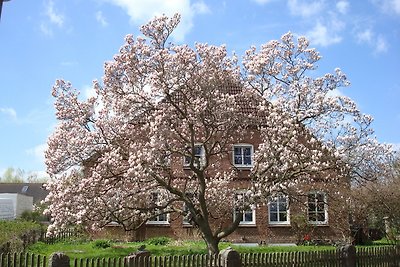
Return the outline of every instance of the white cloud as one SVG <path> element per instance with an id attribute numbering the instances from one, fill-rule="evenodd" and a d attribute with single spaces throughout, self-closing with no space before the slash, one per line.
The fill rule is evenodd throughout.
<path id="1" fill-rule="evenodd" d="M 274 0 L 252 0 L 258 4 L 262 5 L 265 4 L 272 2 Z"/>
<path id="2" fill-rule="evenodd" d="M 366 44 L 370 46 L 374 49 L 374 53 L 378 54 L 387 52 L 388 50 L 388 45 L 386 39 L 381 35 L 377 35 L 370 29 L 366 29 L 362 31 L 361 31 L 356 34 L 356 39 L 358 43 Z"/>
<path id="3" fill-rule="evenodd" d="M 378 53 L 383 53 L 387 52 L 388 48 L 388 45 L 384 37 L 382 36 L 378 36 L 375 43 L 375 52 Z"/>
<path id="4" fill-rule="evenodd" d="M 47 24 L 42 22 L 40 25 L 40 30 L 43 34 L 47 36 L 51 36 L 53 35 L 53 31 L 51 29 Z"/>
<path id="5" fill-rule="evenodd" d="M 96 19 L 101 25 L 101 26 L 105 27 L 108 26 L 108 23 L 103 14 L 102 11 L 97 11 L 95 15 Z"/>
<path id="6" fill-rule="evenodd" d="M 348 1 L 343 0 L 336 2 L 336 9 L 340 12 L 338 13 L 345 14 L 349 11 L 348 10 L 350 5 Z"/>
<path id="7" fill-rule="evenodd" d="M 392 0 L 391 3 L 392 7 L 396 14 L 400 15 L 400 0 Z"/>
<path id="8" fill-rule="evenodd" d="M 16 111 L 12 108 L 0 108 L 0 113 L 2 113 L 14 120 L 17 120 L 17 115 Z"/>
<path id="9" fill-rule="evenodd" d="M 83 96 L 85 99 L 85 100 L 96 96 L 96 92 L 94 88 L 92 87 L 94 86 L 87 85 L 83 86 L 83 87 L 81 91 L 83 92 Z"/>
<path id="10" fill-rule="evenodd" d="M 400 0 L 374 0 L 373 3 L 377 6 L 384 12 L 386 13 L 400 15 Z"/>
<path id="11" fill-rule="evenodd" d="M 86 86 L 83 86 L 81 92 L 82 92 L 82 96 L 84 101 L 88 100 L 88 99 L 93 97 L 97 97 L 97 95 L 96 91 L 93 86 L 88 85 L 84 85 Z M 104 108 L 104 103 L 101 98 L 98 98 L 95 107 L 95 112 L 97 113 Z"/>
<path id="12" fill-rule="evenodd" d="M 55 24 L 60 27 L 62 27 L 64 23 L 64 16 L 56 10 L 54 6 L 54 2 L 51 0 L 49 0 L 46 4 L 46 15 L 49 19 L 51 23 Z"/>
<path id="13" fill-rule="evenodd" d="M 201 1 L 194 3 L 192 6 L 195 13 L 200 14 L 206 14 L 211 12 L 209 8 L 204 2 Z"/>
<path id="14" fill-rule="evenodd" d="M 193 19 L 196 14 L 202 14 L 210 12 L 208 6 L 201 0 L 191 4 L 190 0 L 176 0 L 172 1 L 158 0 L 148 0 L 144 1 L 140 0 L 107 0 L 107 1 L 124 9 L 129 16 L 132 22 L 138 24 L 142 24 L 153 18 L 155 16 L 164 14 L 171 16 L 176 13 L 181 13 L 181 22 L 172 36 L 176 41 L 180 41 L 184 40 L 185 35 L 190 31 L 193 25 Z"/>
<path id="15" fill-rule="evenodd" d="M 313 29 L 309 31 L 306 35 L 309 39 L 312 44 L 315 45 L 328 46 L 333 44 L 340 43 L 342 39 L 337 33 L 328 31 L 328 27 L 319 22 L 317 22 L 317 23 Z"/>
<path id="16" fill-rule="evenodd" d="M 36 161 L 43 163 L 44 163 L 45 159 L 45 151 L 48 147 L 47 143 L 43 143 L 45 144 L 40 144 L 34 147 L 27 150 L 26 153 L 34 157 Z"/>
<path id="17" fill-rule="evenodd" d="M 358 41 L 359 42 L 368 42 L 368 43 L 372 41 L 372 38 L 373 34 L 371 30 L 369 29 L 365 29 L 365 30 L 358 33 L 357 32 L 356 38 Z"/>
<path id="18" fill-rule="evenodd" d="M 327 93 L 327 97 L 343 97 L 345 96 L 339 88 L 334 88 L 336 89 L 331 90 Z"/>
<path id="19" fill-rule="evenodd" d="M 44 10 L 44 14 L 46 18 L 46 20 L 45 21 L 41 21 L 39 28 L 41 32 L 45 35 L 50 37 L 53 36 L 53 29 L 52 25 L 56 25 L 57 27 L 62 28 L 64 24 L 65 20 L 65 19 L 64 15 L 57 11 L 54 4 L 53 0 L 49 0 L 45 2 Z"/>
<path id="20" fill-rule="evenodd" d="M 324 5 L 323 1 L 313 1 L 293 0 L 288 0 L 288 6 L 291 14 L 294 15 L 304 17 L 310 17 L 314 15 L 318 14 L 322 12 L 324 8 Z"/>

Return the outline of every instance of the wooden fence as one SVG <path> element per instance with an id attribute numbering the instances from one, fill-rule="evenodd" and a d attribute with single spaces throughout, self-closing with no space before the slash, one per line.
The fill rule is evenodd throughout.
<path id="1" fill-rule="evenodd" d="M 39 240 L 47 244 L 53 244 L 57 242 L 60 242 L 70 240 L 73 238 L 76 238 L 82 236 L 82 235 L 83 234 L 78 231 L 74 230 L 63 230 L 65 231 L 56 234 L 50 235 L 48 235 L 45 231 L 41 233 Z"/>
<path id="2" fill-rule="evenodd" d="M 240 255 L 243 267 L 345 267 L 349 266 L 345 263 L 347 257 L 341 250 L 330 250 L 328 251 L 296 252 L 256 253 L 245 253 Z M 70 267 L 225 267 L 220 256 L 197 255 L 176 256 L 151 256 L 132 258 L 107 258 L 85 259 L 70 259 Z M 372 248 L 358 248 L 356 254 L 355 267 L 400 267 L 400 247 L 374 247 Z M 46 257 L 27 253 L 17 253 L 13 254 L 0 254 L 0 267 L 45 267 L 50 266 Z"/>
<path id="3" fill-rule="evenodd" d="M 387 247 L 366 247 L 358 248 L 356 254 L 357 266 L 362 267 L 362 266 L 385 267 L 400 267 L 400 246 L 394 247 Z"/>

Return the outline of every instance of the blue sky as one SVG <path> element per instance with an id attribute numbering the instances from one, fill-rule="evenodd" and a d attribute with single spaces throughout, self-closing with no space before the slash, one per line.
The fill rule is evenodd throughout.
<path id="1" fill-rule="evenodd" d="M 139 35 L 138 27 L 155 15 L 164 13 L 168 15 L 178 12 L 182 14 L 182 21 L 174 36 L 174 42 L 193 45 L 195 41 L 218 45 L 226 44 L 229 50 L 241 54 L 252 45 L 258 46 L 273 39 L 277 39 L 286 32 L 307 36 L 323 57 L 319 64 L 318 73 L 322 75 L 339 67 L 346 73 L 352 85 L 340 92 L 352 98 L 363 112 L 375 117 L 374 127 L 378 141 L 400 145 L 400 0 L 367 0 L 361 1 L 339 0 L 235 0 L 227 1 L 197 0 L 39 0 L 31 1 L 13 0 L 4 3 L 0 27 L 0 176 L 7 167 L 21 168 L 26 171 L 43 173 L 45 169 L 43 153 L 47 139 L 56 126 L 51 88 L 57 78 L 63 78 L 70 81 L 85 96 L 89 93 L 92 80 L 102 78 L 104 61 L 111 60 L 123 43 L 125 34 Z"/>

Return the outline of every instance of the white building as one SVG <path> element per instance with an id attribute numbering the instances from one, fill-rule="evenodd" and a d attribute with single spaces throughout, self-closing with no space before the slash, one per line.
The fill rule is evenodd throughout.
<path id="1" fill-rule="evenodd" d="M 14 219 L 20 217 L 23 212 L 26 211 L 32 211 L 33 209 L 33 197 L 17 193 L 0 193 L 0 219 Z"/>

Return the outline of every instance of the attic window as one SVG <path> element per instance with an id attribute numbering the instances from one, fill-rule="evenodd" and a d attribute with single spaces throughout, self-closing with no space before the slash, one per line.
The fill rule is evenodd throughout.
<path id="1" fill-rule="evenodd" d="M 253 165 L 252 158 L 253 160 L 253 146 L 249 144 L 235 144 L 233 147 L 233 164 L 235 167 L 244 168 L 251 168 Z"/>
<path id="2" fill-rule="evenodd" d="M 26 185 L 22 187 L 21 192 L 22 193 L 26 193 L 28 189 L 28 187 L 30 186 Z"/>

